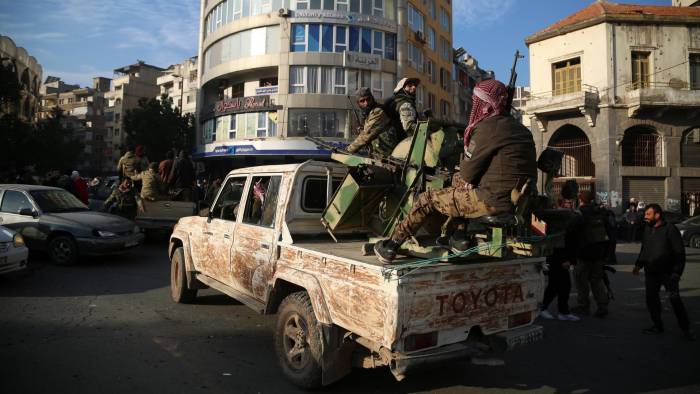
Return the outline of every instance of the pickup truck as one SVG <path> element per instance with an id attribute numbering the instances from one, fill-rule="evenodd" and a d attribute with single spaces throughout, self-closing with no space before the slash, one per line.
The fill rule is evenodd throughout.
<path id="1" fill-rule="evenodd" d="M 330 162 L 308 161 L 301 164 L 274 165 L 237 169 L 230 172 L 209 211 L 198 216 L 181 218 L 170 237 L 168 251 L 171 262 L 171 297 L 177 303 L 194 303 L 198 289 L 209 287 L 227 294 L 260 313 L 278 315 L 274 333 L 274 348 L 283 374 L 298 386 L 310 389 L 335 382 L 351 372 L 352 367 L 373 368 L 387 366 L 398 381 L 415 369 L 431 363 L 459 358 L 483 358 L 541 339 L 542 327 L 533 324 L 543 292 L 543 258 L 524 258 L 506 260 L 484 259 L 468 262 L 438 262 L 420 265 L 417 258 L 397 260 L 394 265 L 381 265 L 374 255 L 364 255 L 362 246 L 367 242 L 367 234 L 334 234 L 339 242 L 334 241 L 320 222 L 321 214 L 347 172 L 347 166 Z"/>
<path id="2" fill-rule="evenodd" d="M 137 225 L 146 231 L 155 230 L 171 231 L 180 218 L 195 215 L 197 206 L 196 203 L 183 201 L 150 201 L 142 199 L 139 203 L 140 207 L 134 220 Z"/>

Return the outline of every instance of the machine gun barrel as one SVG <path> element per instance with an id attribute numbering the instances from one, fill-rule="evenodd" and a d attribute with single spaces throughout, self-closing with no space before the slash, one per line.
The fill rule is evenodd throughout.
<path id="1" fill-rule="evenodd" d="M 517 79 L 517 73 L 516 69 L 518 60 L 525 57 L 520 54 L 519 50 L 516 50 L 510 76 L 509 83 L 507 86 L 507 91 L 508 95 L 507 106 L 508 112 L 512 108 L 512 104 L 514 97 L 516 86 L 515 86 Z"/>

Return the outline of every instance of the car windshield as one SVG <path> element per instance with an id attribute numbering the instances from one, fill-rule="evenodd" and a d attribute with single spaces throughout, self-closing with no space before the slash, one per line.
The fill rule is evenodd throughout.
<path id="1" fill-rule="evenodd" d="M 44 213 L 50 213 L 69 212 L 84 211 L 89 210 L 90 209 L 86 206 L 72 194 L 64 190 L 38 190 L 29 192 Z"/>
<path id="2" fill-rule="evenodd" d="M 700 225 L 700 216 L 694 216 L 696 217 L 692 217 L 684 221 L 683 224 L 690 225 Z"/>

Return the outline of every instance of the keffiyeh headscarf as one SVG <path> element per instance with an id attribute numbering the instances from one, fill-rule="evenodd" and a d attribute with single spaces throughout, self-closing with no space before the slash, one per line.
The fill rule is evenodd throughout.
<path id="1" fill-rule="evenodd" d="M 494 79 L 490 79 L 481 82 L 476 85 L 473 91 L 473 103 L 470 116 L 469 123 L 465 131 L 464 138 L 465 152 L 467 148 L 473 131 L 477 124 L 484 120 L 494 116 L 499 115 L 505 112 L 507 105 L 507 99 L 508 95 L 506 86 L 501 82 Z"/>

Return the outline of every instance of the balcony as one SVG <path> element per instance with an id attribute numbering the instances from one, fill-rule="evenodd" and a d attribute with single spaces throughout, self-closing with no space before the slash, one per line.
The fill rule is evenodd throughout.
<path id="1" fill-rule="evenodd" d="M 563 114 L 572 113 L 581 114 L 586 118 L 587 122 L 591 127 L 595 126 L 597 111 L 600 100 L 599 92 L 597 88 L 583 83 L 581 91 L 571 93 L 556 95 L 552 92 L 536 95 L 531 95 L 527 105 L 526 112 L 535 119 L 540 130 L 544 132 L 547 130 L 547 125 L 549 118 Z"/>
<path id="2" fill-rule="evenodd" d="M 659 116 L 663 116 L 666 111 L 674 109 L 700 111 L 700 90 L 696 89 L 694 90 L 689 88 L 687 83 L 679 80 L 672 80 L 669 82 L 658 82 L 644 83 L 640 88 L 639 84 L 633 84 L 629 86 L 623 98 L 623 104 L 627 106 L 628 110 L 628 117 L 634 117 L 638 115 L 641 110 L 652 110 Z"/>

